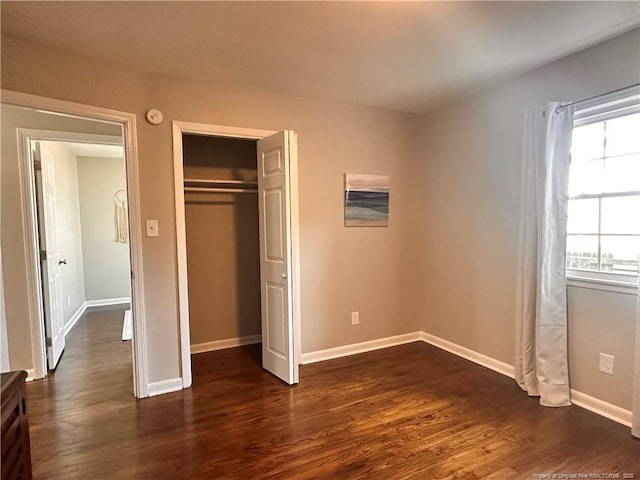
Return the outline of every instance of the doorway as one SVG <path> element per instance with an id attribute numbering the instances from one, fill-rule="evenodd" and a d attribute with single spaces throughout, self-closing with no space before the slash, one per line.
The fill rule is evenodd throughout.
<path id="1" fill-rule="evenodd" d="M 47 374 L 47 345 L 48 341 L 44 326 L 45 313 L 41 271 L 40 239 L 38 235 L 34 162 L 34 144 L 43 141 L 60 141 L 83 142 L 82 134 L 62 132 L 70 122 L 92 122 L 110 127 L 120 133 L 119 144 L 123 151 L 126 170 L 126 185 L 128 209 L 125 221 L 128 225 L 128 233 L 130 244 L 130 289 L 131 293 L 133 394 L 139 398 L 148 396 L 146 353 L 146 344 L 141 253 L 141 242 L 137 156 L 135 140 L 135 115 L 47 98 L 2 90 L 2 105 L 47 117 L 51 130 L 18 129 L 17 155 L 19 174 L 19 188 L 20 202 L 17 213 L 22 217 L 22 242 L 14 249 L 23 256 L 23 273 L 26 277 L 27 288 L 25 293 L 24 314 L 30 327 L 31 354 L 33 368 L 29 373 L 32 379 L 44 378 Z M 20 126 L 31 126 L 28 122 Z"/>
<path id="2" fill-rule="evenodd" d="M 252 252 L 258 261 L 261 338 L 256 334 L 243 337 L 262 341 L 262 367 L 288 384 L 298 383 L 298 366 L 300 362 L 300 309 L 297 165 L 297 139 L 295 133 L 290 131 L 276 132 L 242 128 L 179 122 L 173 121 L 175 199 L 182 371 L 182 376 L 185 388 L 191 385 L 191 347 L 189 298 L 189 282 L 185 204 L 185 192 L 204 194 L 257 194 L 258 223 L 257 227 L 259 239 L 255 244 L 260 252 Z M 245 171 L 251 178 L 233 177 L 228 175 L 221 178 L 206 178 L 198 174 L 197 179 L 186 176 L 192 170 L 185 155 L 185 134 L 216 138 L 213 144 L 241 145 L 255 150 L 253 173 Z M 248 166 L 241 161 L 236 165 L 236 171 Z M 234 346 L 242 343 L 231 341 L 226 346 Z M 194 345 L 196 351 L 202 351 Z"/>
<path id="3" fill-rule="evenodd" d="M 34 162 L 35 186 L 39 248 L 41 255 L 41 283 L 44 313 L 48 371 L 54 370 L 65 348 L 67 336 L 80 319 L 86 320 L 84 313 L 98 308 L 119 310 L 120 317 L 108 321 L 120 323 L 122 334 L 117 336 L 125 342 L 132 339 L 130 252 L 128 224 L 125 156 L 121 136 L 104 136 L 59 132 L 52 134 L 34 131 L 30 136 L 29 146 Z M 63 138 L 73 136 L 75 141 L 53 141 L 40 139 L 52 136 Z"/>

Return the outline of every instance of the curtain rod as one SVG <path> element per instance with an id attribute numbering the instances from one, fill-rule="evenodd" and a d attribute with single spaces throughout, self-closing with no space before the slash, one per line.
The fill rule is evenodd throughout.
<path id="1" fill-rule="evenodd" d="M 558 105 L 556 108 L 556 113 L 561 113 L 566 107 L 574 105 L 590 100 L 629 89 L 631 88 L 640 86 L 640 82 L 635 84 L 623 87 L 610 91 L 596 95 L 576 101 L 564 104 Z"/>

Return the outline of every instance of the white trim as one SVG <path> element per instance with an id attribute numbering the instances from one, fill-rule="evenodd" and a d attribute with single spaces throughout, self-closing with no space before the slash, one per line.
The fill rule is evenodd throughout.
<path id="1" fill-rule="evenodd" d="M 514 379 L 514 371 L 513 366 L 474 351 L 438 337 L 422 332 L 423 341 L 437 347 L 509 377 Z M 571 389 L 571 402 L 575 405 L 629 427 L 631 426 L 632 412 L 573 389 Z"/>
<path id="2" fill-rule="evenodd" d="M 7 332 L 4 287 L 4 280 L 3 275 L 1 249 L 0 250 L 0 372 L 7 372 L 11 370 L 10 365 L 8 341 Z"/>
<path id="3" fill-rule="evenodd" d="M 26 377 L 25 382 L 30 382 L 34 380 L 35 378 L 35 374 L 34 369 L 28 369 L 26 370 L 25 370 L 27 374 L 27 379 Z"/>
<path id="4" fill-rule="evenodd" d="M 211 136 L 252 139 L 257 140 L 278 133 L 274 131 L 198 123 L 179 121 L 173 120 L 172 125 L 175 215 L 176 227 L 176 243 L 178 282 L 178 304 L 181 358 L 181 369 L 183 388 L 188 388 L 192 384 L 191 361 L 191 352 L 189 326 L 188 291 L 187 257 L 186 246 L 186 228 L 184 202 L 184 175 L 182 134 L 195 134 Z M 299 296 L 299 292 L 294 291 L 293 295 Z M 300 286 L 294 285 L 294 290 Z"/>
<path id="5" fill-rule="evenodd" d="M 118 136 L 98 134 L 61 131 L 57 131 L 38 129 L 20 128 L 20 131 L 27 136 L 37 138 L 38 141 L 67 142 L 72 142 L 91 144 L 112 145 L 123 146 L 122 138 Z"/>
<path id="6" fill-rule="evenodd" d="M 140 213 L 136 115 L 129 113 L 2 89 L 1 98 L 3 103 L 84 118 L 88 118 L 121 126 L 123 131 L 127 176 L 127 182 L 132 282 L 132 311 L 134 318 L 133 364 L 134 390 L 135 397 L 142 398 L 148 396 L 148 379 L 146 323 L 145 310 L 142 249 L 142 225 Z M 29 321 L 31 327 L 32 350 L 35 378 L 43 378 L 46 374 L 46 366 L 42 320 L 41 294 L 39 286 L 39 263 L 35 230 L 35 210 L 33 204 L 33 191 L 32 170 L 25 159 L 25 146 L 23 140 L 19 145 L 19 153 L 23 164 L 21 170 L 21 205 L 25 228 L 24 233 L 28 285 Z"/>
<path id="7" fill-rule="evenodd" d="M 630 114 L 637 113 L 640 109 L 640 86 L 636 85 L 622 90 L 576 102 L 575 106 L 574 121 L 574 127 L 582 126 Z"/>
<path id="8" fill-rule="evenodd" d="M 303 365 L 361 353 L 417 341 L 423 341 L 429 344 L 511 378 L 515 378 L 513 366 L 493 358 L 433 335 L 421 331 L 390 337 L 313 352 L 302 354 Z M 572 389 L 571 394 L 571 403 L 577 406 L 629 427 L 631 426 L 632 412 L 586 394 Z"/>
<path id="9" fill-rule="evenodd" d="M 571 403 L 575 405 L 607 418 L 631 428 L 632 420 L 632 412 L 578 391 L 571 389 Z"/>
<path id="10" fill-rule="evenodd" d="M 302 346 L 301 296 L 300 280 L 301 282 L 300 267 L 300 233 L 299 210 L 298 164 L 297 133 L 291 131 L 289 149 L 290 147 L 289 178 L 290 208 L 291 247 L 292 289 L 293 328 L 294 350 L 294 360 L 296 366 L 302 364 Z M 299 383 L 299 368 L 294 368 L 294 379 L 295 383 Z"/>
<path id="11" fill-rule="evenodd" d="M 182 133 L 235 138 L 242 138 L 254 140 L 258 140 L 278 133 L 278 131 L 267 130 L 228 126 L 180 121 L 173 121 L 174 133 L 176 127 Z"/>
<path id="12" fill-rule="evenodd" d="M 588 289 L 605 291 L 629 295 L 637 296 L 638 292 L 637 277 L 635 277 L 636 283 L 621 282 L 612 280 L 587 277 L 575 276 L 567 276 L 566 282 L 568 287 L 583 288 Z"/>
<path id="13" fill-rule="evenodd" d="M 261 343 L 262 338 L 261 334 L 231 338 L 197 344 L 191 344 L 190 348 L 191 354 L 196 354 L 225 349 L 241 346 L 253 344 Z"/>
<path id="14" fill-rule="evenodd" d="M 116 298 L 112 298 L 92 300 L 87 300 L 86 303 L 87 308 L 96 307 L 100 307 L 105 306 L 126 304 L 131 302 L 131 297 L 120 297 Z"/>
<path id="15" fill-rule="evenodd" d="M 514 368 L 513 366 L 498 360 L 462 346 L 428 333 L 421 332 L 423 341 L 446 351 L 502 374 L 514 379 Z"/>
<path id="16" fill-rule="evenodd" d="M 174 186 L 177 263 L 178 279 L 178 302 L 181 356 L 181 370 L 183 382 L 183 388 L 190 388 L 192 381 L 191 368 L 188 293 L 186 245 L 186 225 L 185 216 L 183 158 L 182 135 L 187 127 L 173 120 L 172 125 L 173 146 Z"/>
<path id="17" fill-rule="evenodd" d="M 410 343 L 422 340 L 422 332 L 411 333 L 394 336 L 331 348 L 302 354 L 302 364 L 305 365 L 318 362 L 367 352 L 404 344 Z"/>
<path id="18" fill-rule="evenodd" d="M 64 327 L 64 336 L 66 337 L 76 324 L 85 312 L 87 308 L 87 302 L 83 302 L 74 314 L 70 318 Z"/>
<path id="19" fill-rule="evenodd" d="M 173 392 L 182 390 L 183 386 L 183 380 L 180 378 L 171 379 L 157 382 L 150 383 L 147 390 L 149 397 Z"/>
<path id="20" fill-rule="evenodd" d="M 88 308 L 115 305 L 127 304 L 131 302 L 131 297 L 119 297 L 121 298 L 116 298 L 96 300 L 91 300 L 83 302 L 74 314 L 70 318 L 65 325 L 64 332 L 65 337 L 67 336 L 85 312 Z"/>
<path id="21" fill-rule="evenodd" d="M 22 222 L 24 226 L 23 236 L 27 281 L 28 314 L 31 333 L 30 337 L 31 341 L 33 370 L 32 378 L 37 379 L 44 378 L 47 374 L 44 325 L 42 320 L 44 317 L 42 292 L 40 286 L 40 274 L 39 245 L 35 227 L 37 223 L 37 216 L 35 202 L 35 175 L 31 167 L 33 160 L 29 145 L 29 139 L 18 129 L 16 133 L 18 144 L 18 155 L 20 163 L 19 175 L 21 198 L 21 212 L 23 217 Z"/>

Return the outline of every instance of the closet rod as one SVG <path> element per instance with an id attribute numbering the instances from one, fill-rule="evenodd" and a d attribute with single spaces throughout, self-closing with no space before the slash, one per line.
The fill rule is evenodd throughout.
<path id="1" fill-rule="evenodd" d="M 257 181 L 230 180 L 201 179 L 184 179 L 184 184 L 194 184 L 217 185 L 221 185 L 244 186 L 257 186 Z"/>
<path id="2" fill-rule="evenodd" d="M 186 192 L 209 193 L 257 193 L 257 189 L 235 188 L 227 188 L 197 187 L 185 187 L 184 190 Z"/>

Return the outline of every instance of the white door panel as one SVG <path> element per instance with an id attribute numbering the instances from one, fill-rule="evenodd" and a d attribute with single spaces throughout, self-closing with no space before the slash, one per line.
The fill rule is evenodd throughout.
<path id="1" fill-rule="evenodd" d="M 286 318 L 287 313 L 286 302 L 286 289 L 284 286 L 275 284 L 268 282 L 266 287 L 267 289 L 267 319 L 281 319 Z M 273 322 L 269 322 L 266 338 L 262 337 L 264 342 L 266 339 L 266 349 L 269 353 L 277 356 L 284 360 L 287 360 L 287 354 L 285 332 L 283 322 Z"/>
<path id="2" fill-rule="evenodd" d="M 284 131 L 258 141 L 258 182 L 260 233 L 260 255 L 262 334 L 263 340 L 262 347 L 263 367 L 290 385 L 298 382 L 298 366 L 296 362 L 293 330 L 294 310 L 292 302 L 292 248 L 290 170 L 291 156 L 296 150 L 292 144 L 295 140 L 294 132 Z"/>
<path id="3" fill-rule="evenodd" d="M 264 226 L 265 232 L 265 257 L 266 261 L 284 264 L 285 260 L 285 244 L 283 236 L 284 231 L 281 212 L 285 211 L 283 203 L 283 193 L 281 188 L 265 190 L 264 194 L 265 218 Z"/>

